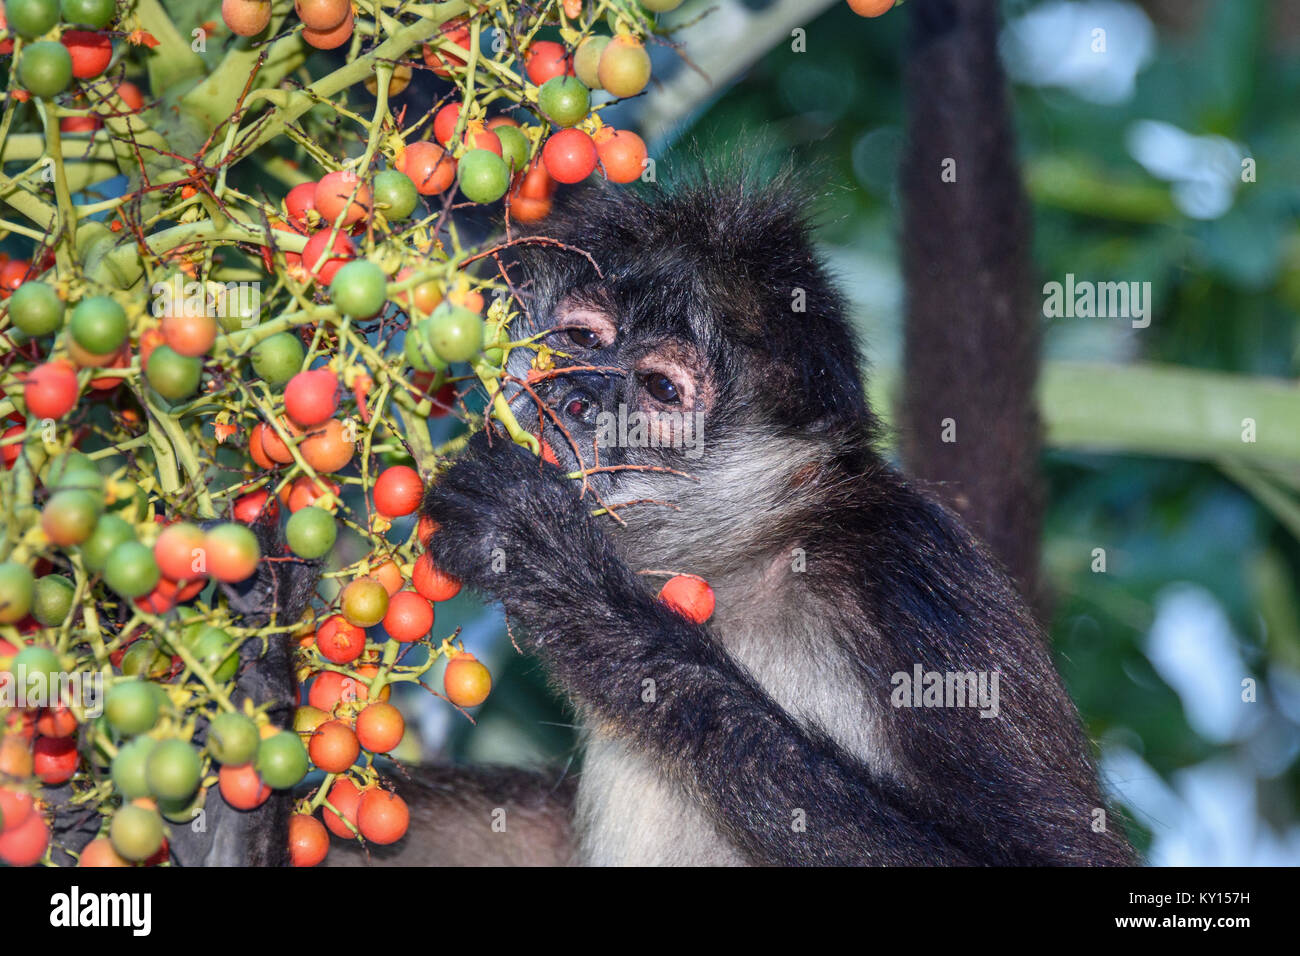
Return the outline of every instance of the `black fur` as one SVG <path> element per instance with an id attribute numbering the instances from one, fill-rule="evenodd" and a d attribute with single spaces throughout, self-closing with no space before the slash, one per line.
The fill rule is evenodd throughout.
<path id="1" fill-rule="evenodd" d="M 485 433 L 428 492 L 424 512 L 441 526 L 429 545 L 437 563 L 504 607 L 592 731 L 642 754 L 745 860 L 755 863 L 1002 864 L 1125 863 L 1129 848 L 1116 830 L 1092 832 L 1093 810 L 1103 806 L 1076 714 L 1053 669 L 1040 633 L 1008 580 L 948 511 L 909 487 L 871 448 L 877 426 L 864 400 L 860 371 L 841 302 L 812 250 L 803 213 L 808 203 L 783 178 L 767 188 L 706 178 L 702 185 L 663 196 L 608 192 L 586 197 L 546 224 L 545 234 L 596 259 L 541 245 L 528 258 L 535 296 L 525 333 L 550 328 L 574 302 L 608 314 L 618 325 L 617 342 L 581 355 L 569 344 L 566 364 L 619 365 L 621 374 L 559 376 L 539 390 L 562 418 L 577 448 L 549 422 L 543 432 L 564 465 L 550 467 L 507 439 Z M 692 472 L 698 486 L 671 475 L 619 472 L 592 476 L 591 489 L 607 501 L 654 488 L 681 510 L 626 512 L 626 530 L 587 515 L 598 502 L 562 472 L 594 458 L 591 423 L 564 417 L 563 407 L 579 387 L 604 409 L 645 402 L 633 366 L 644 355 L 665 351 L 692 356 L 707 399 L 705 456 L 695 463 L 673 449 L 602 449 L 601 464 L 660 464 Z M 783 708 L 738 655 L 747 617 L 790 624 L 765 636 L 771 653 L 843 659 L 851 671 L 841 684 L 806 691 L 833 694 L 846 710 L 865 705 L 883 729 L 889 770 L 883 772 L 812 718 Z M 1002 677 L 1001 717 L 989 721 L 970 708 L 895 709 L 889 705 L 891 673 L 925 671 L 998 671 Z M 660 603 L 638 560 L 668 554 L 680 570 L 705 572 L 719 592 L 718 627 L 692 625 Z M 726 478 L 767 443 L 786 442 L 798 463 L 775 462 L 749 487 L 726 487 Z M 782 572 L 783 555 L 796 545 L 808 553 L 808 573 Z M 807 314 L 790 312 L 795 288 L 807 292 Z M 790 827 L 796 810 L 807 815 L 806 832 Z M 641 697 L 647 677 L 658 687 L 651 703 Z M 493 571 L 493 555 L 507 559 L 504 573 Z"/>

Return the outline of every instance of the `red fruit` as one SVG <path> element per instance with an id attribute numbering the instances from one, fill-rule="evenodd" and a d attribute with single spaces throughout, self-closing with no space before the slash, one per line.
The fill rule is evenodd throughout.
<path id="1" fill-rule="evenodd" d="M 13 443 L 0 446 L 0 462 L 6 470 L 11 469 L 21 453 L 22 449 L 22 443 Z M 24 433 L 26 425 L 12 425 L 0 434 L 0 438 L 7 439 L 14 438 Z"/>
<path id="2" fill-rule="evenodd" d="M 445 77 L 450 76 L 452 66 L 464 66 L 466 62 L 465 57 L 449 52 L 445 52 L 426 43 L 421 51 L 425 64 L 437 76 Z M 462 18 L 443 24 L 441 31 L 452 43 L 468 53 L 471 33 L 468 25 Z"/>
<path id="3" fill-rule="evenodd" d="M 72 75 L 79 79 L 88 79 L 99 76 L 108 66 L 112 56 L 112 44 L 110 35 L 91 31 L 67 30 L 62 33 L 60 40 L 68 50 L 72 61 Z"/>
<path id="4" fill-rule="evenodd" d="M 567 54 L 563 45 L 552 41 L 538 41 L 533 43 L 525 57 L 526 70 L 529 78 L 534 84 L 540 86 L 553 77 L 564 75 L 573 75 L 574 71 L 571 59 Z"/>
<path id="5" fill-rule="evenodd" d="M 337 27 L 351 14 L 350 0 L 295 0 L 295 11 L 305 26 L 313 30 L 326 31 Z"/>
<path id="6" fill-rule="evenodd" d="M 255 537 L 240 524 L 227 523 L 216 526 L 206 533 L 204 544 L 206 554 L 208 573 L 219 581 L 230 583 L 244 581 L 256 571 L 261 557 L 259 545 Z"/>
<path id="7" fill-rule="evenodd" d="M 606 178 L 617 183 L 629 183 L 639 178 L 643 171 L 645 162 L 648 157 L 647 147 L 641 137 L 629 130 L 616 130 L 611 127 L 603 127 L 594 138 L 600 162 Z"/>
<path id="8" fill-rule="evenodd" d="M 576 128 L 559 130 L 547 140 L 542 151 L 542 159 L 550 176 L 559 183 L 572 184 L 582 181 L 595 169 L 598 158 L 596 146 L 588 134 Z"/>
<path id="9" fill-rule="evenodd" d="M 431 399 L 432 408 L 431 417 L 436 418 L 444 417 L 456 408 L 457 393 L 455 385 L 451 383 L 445 383 Z"/>
<path id="10" fill-rule="evenodd" d="M 338 496 L 342 487 L 336 482 L 323 478 L 314 480 L 304 474 L 295 479 L 292 483 L 281 490 L 280 495 L 282 501 L 289 509 L 291 513 L 295 513 L 305 507 L 311 506 L 328 494 Z"/>
<path id="11" fill-rule="evenodd" d="M 363 837 L 371 842 L 383 845 L 394 843 L 406 834 L 409 824 L 409 810 L 404 800 L 395 794 L 378 788 L 365 791 L 361 796 L 357 810 L 357 825 Z"/>
<path id="12" fill-rule="evenodd" d="M 338 270 L 349 260 L 355 257 L 355 248 L 347 236 L 340 232 L 334 235 L 333 243 L 330 242 L 331 228 L 324 228 L 313 234 L 308 240 L 302 252 L 302 266 L 309 273 L 316 268 L 318 261 L 325 260 L 316 274 L 316 283 L 327 286 L 333 279 Z"/>
<path id="13" fill-rule="evenodd" d="M 81 852 L 79 856 L 77 866 L 81 868 L 128 867 L 131 863 L 119 855 L 108 837 L 99 837 L 89 843 Z"/>
<path id="14" fill-rule="evenodd" d="M 3 827 L 0 832 L 8 832 L 20 826 L 32 811 L 34 802 L 31 794 L 23 790 L 17 790 L 0 787 L 0 814 L 3 818 Z"/>
<path id="15" fill-rule="evenodd" d="M 665 584 L 659 593 L 659 599 L 682 616 L 695 623 L 701 624 L 708 620 L 714 611 L 715 599 L 712 589 L 702 578 L 694 575 L 676 575 Z"/>
<path id="16" fill-rule="evenodd" d="M 355 835 L 344 822 L 344 820 L 356 827 L 358 806 L 363 792 L 348 778 L 343 778 L 336 781 L 327 796 L 328 803 L 334 807 L 337 814 L 328 807 L 323 808 L 322 816 L 325 826 L 334 834 L 345 839 L 354 839 Z"/>
<path id="17" fill-rule="evenodd" d="M 451 657 L 444 672 L 443 682 L 445 694 L 450 701 L 460 707 L 474 707 L 482 703 L 490 693 L 491 685 L 491 676 L 486 667 L 468 652 L 458 652 Z"/>
<path id="18" fill-rule="evenodd" d="M 117 85 L 115 92 L 133 113 L 143 109 L 145 105 L 143 94 L 135 84 L 128 81 L 124 81 Z"/>
<path id="19" fill-rule="evenodd" d="M 362 746 L 373 753 L 388 753 L 398 746 L 404 734 L 405 727 L 404 720 L 400 712 L 390 704 L 378 702 L 369 705 L 358 714 L 356 721 L 356 734 Z"/>
<path id="20" fill-rule="evenodd" d="M 0 265 L 0 298 L 8 298 L 29 276 L 33 270 L 29 261 L 24 259 L 16 259 Z"/>
<path id="21" fill-rule="evenodd" d="M 407 515 L 414 511 L 419 505 L 423 492 L 423 488 L 418 472 L 407 466 L 395 466 L 387 469 L 378 476 L 373 492 L 375 505 L 380 513 L 389 518 Z"/>
<path id="22" fill-rule="evenodd" d="M 351 38 L 354 28 L 354 16 L 350 7 L 342 23 L 332 29 L 322 31 L 304 27 L 302 37 L 305 42 L 318 49 L 327 50 L 336 49 Z"/>
<path id="23" fill-rule="evenodd" d="M 296 867 L 309 867 L 316 866 L 325 859 L 329 848 L 329 837 L 324 825 L 311 814 L 297 813 L 291 817 L 289 828 L 289 846 L 292 865 Z"/>
<path id="24" fill-rule="evenodd" d="M 484 149 L 494 153 L 499 156 L 503 155 L 500 139 L 496 134 L 485 128 L 480 121 L 472 121 L 467 126 L 462 140 L 467 149 Z"/>
<path id="25" fill-rule="evenodd" d="M 195 566 L 206 569 L 206 562 L 197 560 L 204 557 L 205 535 L 199 527 L 187 522 L 179 522 L 163 529 L 154 545 L 154 557 L 164 578 L 174 581 L 197 579 L 206 576 L 206 570 L 198 570 Z"/>
<path id="26" fill-rule="evenodd" d="M 221 796 L 232 807 L 239 810 L 251 810 L 263 805 L 272 793 L 271 788 L 263 783 L 252 763 L 241 765 L 222 765 L 219 771 L 218 779 Z"/>
<path id="27" fill-rule="evenodd" d="M 234 520 L 247 524 L 256 522 L 264 511 L 268 519 L 273 521 L 278 517 L 279 505 L 270 495 L 266 489 L 260 489 L 239 497 L 233 504 L 232 513 Z M 250 440 L 250 453 L 254 445 Z M 257 448 L 260 452 L 260 441 Z M 273 467 L 268 465 L 264 467 Z"/>
<path id="28" fill-rule="evenodd" d="M 355 172 L 350 169 L 328 173 L 317 185 L 314 196 L 314 204 L 327 226 L 332 226 L 343 214 L 342 228 L 347 228 L 369 216 L 373 208 L 372 192 L 368 186 L 359 182 Z"/>
<path id="29" fill-rule="evenodd" d="M 61 706 L 42 709 L 36 723 L 36 729 L 43 737 L 56 739 L 69 737 L 76 731 L 78 724 L 75 716 L 68 707 Z"/>
<path id="30" fill-rule="evenodd" d="M 427 553 L 420 556 L 415 563 L 412 575 L 412 582 L 417 592 L 430 601 L 442 601 L 449 600 L 457 595 L 461 588 L 461 582 L 455 577 L 442 571 L 435 566 L 431 556 Z"/>
<path id="31" fill-rule="evenodd" d="M 858 15 L 865 18 L 874 18 L 882 15 L 894 8 L 896 0 L 848 0 L 849 7 Z"/>
<path id="32" fill-rule="evenodd" d="M 339 407 L 339 383 L 336 374 L 325 367 L 298 373 L 286 384 L 284 395 L 286 412 L 295 423 L 305 428 L 322 424 L 331 418 Z"/>
<path id="33" fill-rule="evenodd" d="M 348 725 L 338 720 L 330 720 L 319 725 L 313 733 L 308 745 L 308 752 L 313 764 L 327 773 L 343 773 L 356 761 L 360 754 L 360 744 L 355 734 Z"/>
<path id="34" fill-rule="evenodd" d="M 350 623 L 341 615 L 334 615 L 325 620 L 316 633 L 316 645 L 322 655 L 328 660 L 337 664 L 346 664 L 356 660 L 365 649 L 365 630 Z M 322 710 L 330 710 L 322 706 Z"/>
<path id="35" fill-rule="evenodd" d="M 434 138 L 444 146 L 450 143 L 461 112 L 461 105 L 458 101 L 442 106 L 435 115 L 433 123 Z"/>
<path id="36" fill-rule="evenodd" d="M 48 785 L 56 785 L 64 783 L 75 774 L 78 762 L 78 755 L 75 739 L 68 737 L 38 737 L 33 748 L 33 765 L 35 775 Z"/>
<path id="37" fill-rule="evenodd" d="M 300 227 L 306 227 L 308 223 L 308 214 L 310 210 L 315 209 L 315 196 L 318 184 L 311 182 L 300 184 L 292 188 L 287 195 L 285 201 L 286 213 L 291 221 Z"/>
<path id="38" fill-rule="evenodd" d="M 271 5 L 269 0 L 222 0 L 221 11 L 224 22 L 237 35 L 248 37 L 256 35 L 266 28 L 271 18 Z"/>
<path id="39" fill-rule="evenodd" d="M 151 592 L 134 600 L 135 605 L 142 610 L 156 614 L 165 614 L 177 605 L 194 597 L 203 589 L 207 582 L 205 578 L 200 576 L 193 580 L 183 582 L 162 577 Z"/>
<path id="40" fill-rule="evenodd" d="M 438 144 L 425 141 L 409 143 L 401 152 L 396 160 L 396 168 L 412 179 L 419 194 L 427 196 L 443 193 L 456 179 L 457 162 Z"/>
<path id="41" fill-rule="evenodd" d="M 36 367 L 28 374 L 24 389 L 24 399 L 28 408 L 29 417 L 59 419 L 75 406 L 79 390 L 75 371 L 70 363 L 62 360 L 55 360 Z"/>
<path id="42" fill-rule="evenodd" d="M 393 640 L 404 643 L 420 640 L 430 632 L 434 623 L 434 610 L 429 601 L 416 592 L 408 591 L 399 591 L 390 597 L 387 611 L 382 622 L 385 630 Z"/>
<path id="43" fill-rule="evenodd" d="M 32 866 L 42 859 L 49 845 L 50 831 L 40 813 L 30 813 L 20 825 L 4 831 L 0 836 L 0 860 L 14 866 Z"/>

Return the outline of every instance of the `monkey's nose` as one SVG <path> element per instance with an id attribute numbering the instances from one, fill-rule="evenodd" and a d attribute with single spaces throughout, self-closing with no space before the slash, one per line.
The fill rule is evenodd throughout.
<path id="1" fill-rule="evenodd" d="M 594 425 L 599 409 L 599 402 L 596 396 L 589 390 L 585 388 L 577 388 L 567 394 L 560 404 L 560 409 L 563 414 L 570 419 L 590 426 Z"/>

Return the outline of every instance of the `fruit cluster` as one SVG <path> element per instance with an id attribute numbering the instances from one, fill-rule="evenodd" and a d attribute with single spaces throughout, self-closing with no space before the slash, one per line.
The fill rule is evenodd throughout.
<path id="1" fill-rule="evenodd" d="M 4 0 L 0 68 L 8 70 L 0 127 L 0 183 L 7 205 L 0 240 L 26 244 L 22 258 L 0 254 L 0 863 L 25 864 L 74 857 L 84 866 L 167 862 L 169 827 L 188 826 L 216 794 L 235 809 L 255 809 L 277 789 L 299 797 L 290 837 L 295 863 L 319 863 L 332 834 L 384 844 L 402 837 L 407 808 L 383 786 L 376 760 L 402 741 L 405 721 L 389 699 L 395 683 L 424 687 L 433 667 L 443 665 L 440 695 L 461 709 L 483 703 L 492 677 L 454 637 L 434 637 L 435 608 L 461 588 L 422 551 L 434 529 L 416 520 L 423 487 L 489 419 L 536 452 L 545 450 L 511 415 L 506 390 L 529 386 L 504 372 L 511 351 L 528 350 L 535 368 L 550 368 L 549 349 L 505 332 L 518 307 L 497 252 L 514 237 L 511 223 L 545 221 L 556 186 L 593 175 L 628 183 L 649 167 L 643 141 L 601 123 L 602 102 L 638 94 L 651 77 L 645 42 L 674 0 L 556 0 L 527 7 L 504 0 L 442 3 L 222 0 L 219 21 L 174 24 L 158 0 Z M 234 684 L 275 640 L 292 642 L 302 692 L 292 726 L 277 726 L 264 703 L 240 696 Z M 302 617 L 286 621 L 269 600 L 262 625 L 234 597 L 245 584 L 307 563 L 322 582 Z M 494 245 L 461 242 L 455 195 L 473 204 L 504 201 L 507 237 Z M 88 845 L 59 843 L 59 815 L 89 807 L 103 815 L 99 832 Z M 395 107 L 419 70 L 452 93 Z M 104 688 L 102 714 L 67 689 L 70 676 Z M 429 420 L 452 414 L 468 426 L 435 448 Z"/>

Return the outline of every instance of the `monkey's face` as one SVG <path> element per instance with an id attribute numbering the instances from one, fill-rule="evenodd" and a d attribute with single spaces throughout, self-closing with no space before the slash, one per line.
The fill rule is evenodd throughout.
<path id="1" fill-rule="evenodd" d="M 533 336 L 544 349 L 536 364 L 530 349 L 513 349 L 509 372 L 527 386 L 518 386 L 511 404 L 523 426 L 543 436 L 564 470 L 585 473 L 595 508 L 613 507 L 626 523 L 623 538 L 644 545 L 671 540 L 676 551 L 685 540 L 754 528 L 812 460 L 822 460 L 843 431 L 859 432 L 869 419 L 858 378 L 856 352 L 837 295 L 810 249 L 800 206 L 777 184 L 764 193 L 739 188 L 700 188 L 647 200 L 623 192 L 589 195 L 544 225 L 544 234 L 564 245 L 537 245 L 529 251 L 527 311 L 513 330 L 513 338 Z M 667 544 L 649 550 L 670 557 Z"/>

